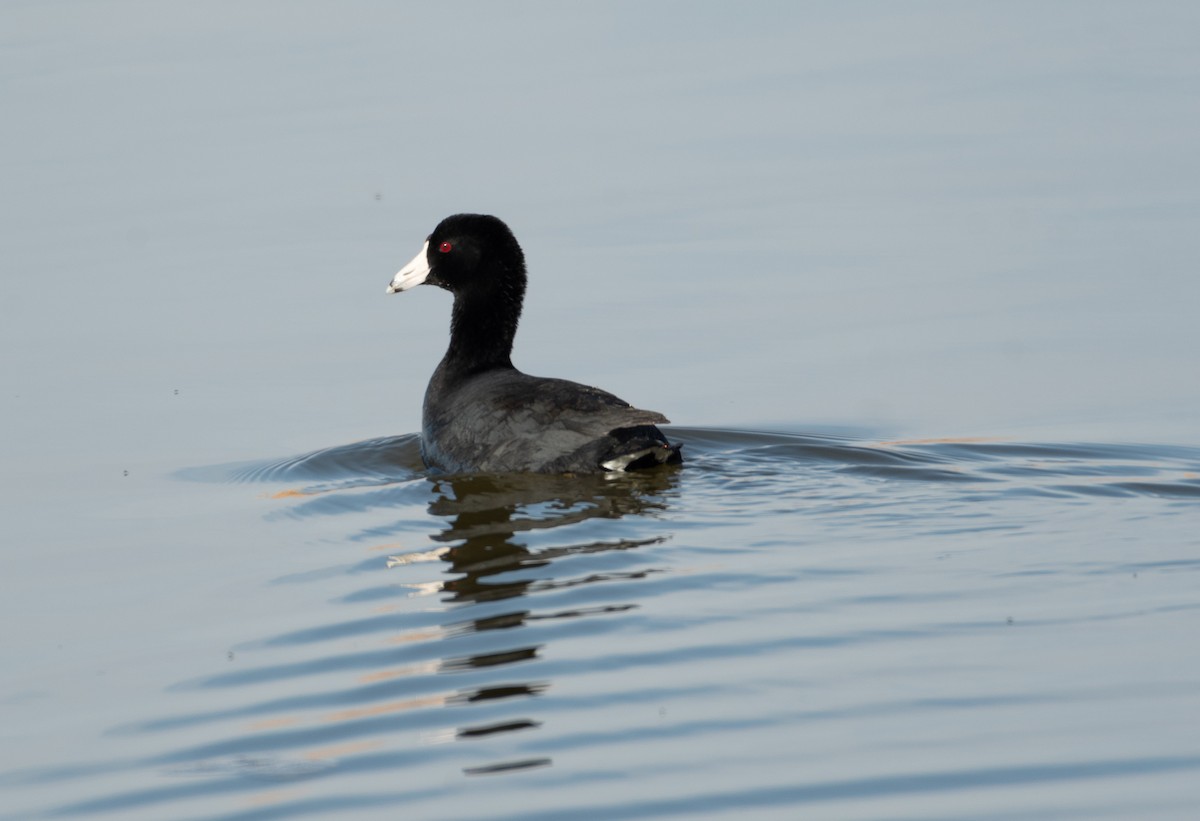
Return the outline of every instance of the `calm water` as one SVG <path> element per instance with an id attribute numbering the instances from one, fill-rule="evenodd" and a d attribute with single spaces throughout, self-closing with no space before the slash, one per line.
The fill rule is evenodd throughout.
<path id="1" fill-rule="evenodd" d="M 0 818 L 223 819 L 1057 819 L 1195 819 L 1200 802 L 1200 593 L 1200 276 L 1200 5 L 1190 2 L 923 3 L 512 2 L 8 2 L 0 3 L 0 246 Z M 464 210 L 496 213 L 517 232 L 530 266 L 530 289 L 513 360 L 527 372 L 588 382 L 672 418 L 689 460 L 680 470 L 613 479 L 427 478 L 415 457 L 421 393 L 446 343 L 449 298 L 432 288 L 385 298 L 383 288 L 441 217 Z"/>
<path id="2" fill-rule="evenodd" d="M 149 707 L 114 718 L 89 750 L 63 750 L 58 765 L 10 770 L 3 783 L 12 796 L 37 795 L 52 815 L 133 818 L 419 817 L 432 819 L 589 817 L 1056 818 L 1190 817 L 1198 798 L 1200 669 L 1189 647 L 1200 626 L 1200 448 L 991 441 L 896 441 L 677 428 L 690 460 L 683 468 L 615 478 L 422 476 L 415 436 L 378 439 L 283 460 L 184 470 L 177 480 L 236 487 L 235 498 L 194 489 L 204 519 L 235 518 L 248 505 L 282 538 L 237 549 L 271 554 L 279 569 L 258 581 L 257 607 L 278 616 L 244 622 L 213 607 L 231 643 Z"/>

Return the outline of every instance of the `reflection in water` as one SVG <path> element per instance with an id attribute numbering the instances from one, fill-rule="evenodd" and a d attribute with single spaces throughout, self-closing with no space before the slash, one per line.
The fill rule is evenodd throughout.
<path id="1" fill-rule="evenodd" d="M 465 776 L 513 773 L 551 766 L 551 755 L 528 755 L 501 742 L 538 732 L 547 723 L 529 707 L 551 690 L 552 676 L 521 676 L 519 669 L 554 668 L 543 657 L 545 638 L 519 638 L 534 627 L 634 611 L 636 603 L 580 595 L 578 591 L 605 582 L 640 580 L 652 571 L 644 568 L 578 572 L 555 564 L 658 544 L 668 537 L 664 520 L 680 471 L 674 467 L 621 476 L 421 476 L 415 436 L 382 438 L 272 462 L 187 470 L 180 475 L 192 480 L 289 482 L 289 487 L 270 496 L 286 505 L 287 519 L 307 521 L 315 517 L 354 516 L 368 522 L 349 542 L 390 535 L 373 518 L 411 499 L 420 499 L 426 515 L 410 510 L 400 529 L 406 543 L 415 524 L 436 547 L 405 551 L 342 569 L 284 577 L 292 584 L 312 584 L 344 576 L 358 581 L 338 601 L 353 607 L 374 603 L 376 616 L 329 619 L 312 627 L 254 639 L 229 654 L 239 668 L 175 686 L 180 692 L 243 692 L 242 699 L 221 698 L 222 708 L 147 720 L 117 729 L 124 736 L 238 724 L 213 741 L 181 747 L 125 766 L 154 766 L 175 777 L 204 777 L 172 788 L 108 796 L 60 807 L 67 815 L 170 805 L 191 796 L 253 793 L 250 803 L 275 803 L 255 785 L 263 781 L 304 781 L 395 767 L 420 752 L 421 761 L 453 760 Z M 608 523 L 627 517 L 639 519 L 635 537 L 605 537 Z M 492 758 L 471 752 L 455 753 L 444 742 L 456 741 L 497 750 Z M 436 596 L 442 606 L 415 612 L 401 603 Z M 399 584 L 379 584 L 380 571 L 405 575 Z M 123 769 L 111 762 L 87 767 L 95 774 Z M 65 771 L 40 775 L 49 780 L 69 777 Z M 407 736 L 416 730 L 422 742 L 415 749 Z M 290 695 L 270 695 L 284 686 Z"/>
<path id="2" fill-rule="evenodd" d="M 757 794 L 787 817 L 802 804 L 924 792 L 987 790 L 998 772 L 1019 773 L 1006 784 L 1071 783 L 1092 773 L 1190 772 L 1200 768 L 1179 746 L 1126 757 L 1060 750 L 1053 767 L 1039 769 L 978 755 L 977 738 L 1004 731 L 988 717 L 1003 709 L 1048 728 L 1045 741 L 1070 736 L 1074 714 L 1093 732 L 1097 709 L 1120 716 L 1152 691 L 1158 703 L 1189 702 L 1195 687 L 1146 674 L 1153 666 L 1106 668 L 1107 650 L 1084 656 L 1043 681 L 1043 666 L 1116 622 L 1200 612 L 1193 599 L 1148 593 L 1151 578 L 1197 572 L 1200 560 L 1168 537 L 1200 498 L 1200 452 L 1190 448 L 949 440 L 875 442 L 835 437 L 673 428 L 692 456 L 687 466 L 619 476 L 425 476 L 413 436 L 380 439 L 275 462 L 188 471 L 187 478 L 275 483 L 263 527 L 322 533 L 320 548 L 333 564 L 284 573 L 263 591 L 280 599 L 279 628 L 265 637 L 240 624 L 227 668 L 172 687 L 180 709 L 116 728 L 114 736 L 139 739 L 155 753 L 9 777 L 7 782 L 76 784 L 95 777 L 94 796 L 56 808 L 63 815 L 197 817 L 191 802 L 233 801 L 212 817 L 248 819 L 382 813 L 403 805 L 419 817 L 473 817 L 433 809 L 458 797 L 465 775 L 473 787 L 534 779 L 568 816 L 584 807 L 604 806 L 604 817 L 701 816 L 705 807 L 744 804 Z M 950 750 L 956 757 L 908 777 L 886 766 L 859 775 L 820 768 L 828 749 L 875 737 L 879 727 L 892 733 L 891 749 Z M 810 766 L 805 783 L 786 790 L 754 781 L 778 759 Z M 166 781 L 113 794 L 110 777 L 147 768 Z M 672 773 L 712 774 L 712 795 L 678 790 Z M 730 747 L 742 748 L 756 765 L 722 787 Z M 641 800 L 585 790 L 618 777 L 640 790 Z M 899 760 L 865 740 L 854 760 Z M 1153 517 L 1156 543 L 1140 544 L 1146 517 Z M 1098 581 L 1107 584 L 1092 598 L 1077 592 Z M 1116 580 L 1141 586 L 1112 596 Z"/>
<path id="3" fill-rule="evenodd" d="M 448 527 L 433 538 L 452 545 L 441 554 L 458 576 L 444 583 L 450 602 L 493 601 L 521 596 L 532 588 L 547 589 L 580 581 L 558 581 L 519 571 L 531 571 L 565 555 L 635 548 L 662 541 L 662 536 L 632 540 L 592 541 L 530 550 L 519 537 L 531 531 L 574 525 L 595 518 L 614 519 L 629 515 L 645 515 L 666 509 L 665 491 L 669 489 L 678 470 L 666 469 L 639 474 L 579 477 L 528 475 L 501 476 L 491 475 L 446 477 L 433 480 L 436 497 L 429 512 L 448 521 Z M 511 612 L 476 620 L 475 630 L 518 626 L 526 616 Z"/>
<path id="4" fill-rule="evenodd" d="M 532 475 L 471 475 L 434 478 L 435 497 L 429 512 L 447 522 L 447 527 L 433 538 L 449 545 L 440 555 L 448 564 L 451 577 L 442 584 L 446 602 L 456 605 L 506 601 L 557 588 L 621 578 L 637 579 L 646 573 L 592 574 L 581 579 L 559 579 L 547 567 L 560 558 L 569 555 L 631 549 L 660 542 L 665 537 L 559 544 L 531 550 L 524 538 L 532 532 L 581 524 L 589 519 L 611 519 L 666 510 L 664 492 L 672 487 L 678 469 L 666 468 L 640 474 L 576 477 Z M 536 620 L 561 619 L 622 612 L 636 607 L 632 604 L 607 605 L 537 613 L 526 607 L 495 612 L 455 624 L 449 635 L 516 629 Z M 539 646 L 532 645 L 443 659 L 440 670 L 447 673 L 509 665 L 538 659 Z M 459 727 L 457 737 L 468 738 L 534 728 L 540 723 L 530 718 L 521 717 L 482 726 Z M 469 697 L 470 702 L 542 693 L 547 685 L 529 682 L 481 689 Z M 492 774 L 549 765 L 552 759 L 545 757 L 464 768 L 466 774 Z"/>

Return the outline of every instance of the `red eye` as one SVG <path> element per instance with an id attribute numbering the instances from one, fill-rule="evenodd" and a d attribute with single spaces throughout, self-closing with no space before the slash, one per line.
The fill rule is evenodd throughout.
<path id="1" fill-rule="evenodd" d="M 447 253 L 451 251 L 453 247 L 450 242 L 442 242 L 438 249 L 440 253 Z"/>

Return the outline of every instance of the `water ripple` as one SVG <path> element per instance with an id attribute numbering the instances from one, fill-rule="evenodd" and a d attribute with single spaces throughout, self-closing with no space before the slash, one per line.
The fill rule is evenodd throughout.
<path id="1" fill-rule="evenodd" d="M 263 534 L 286 532 L 320 547 L 320 554 L 263 580 L 262 593 L 295 612 L 266 629 L 244 624 L 228 644 L 231 666 L 167 685 L 178 710 L 116 723 L 108 737 L 141 743 L 143 755 L 4 774 L 5 784 L 112 782 L 54 808 L 50 814 L 259 819 L 393 813 L 430 818 L 514 818 L 723 816 L 761 808 L 780 818 L 817 806 L 946 794 L 1025 795 L 1041 818 L 1052 816 L 1032 791 L 1129 781 L 1148 777 L 1194 779 L 1200 755 L 1189 735 L 1160 720 L 1161 743 L 1123 754 L 1126 716 L 1149 695 L 1183 711 L 1200 700 L 1193 678 L 1137 660 L 1165 642 L 1155 625 L 1200 625 L 1189 579 L 1200 566 L 1195 500 L 1200 493 L 1200 448 L 950 440 L 870 441 L 843 437 L 675 428 L 690 460 L 684 466 L 625 477 L 429 476 L 421 469 L 416 436 L 385 437 L 281 459 L 180 471 L 184 480 L 268 486 Z M 539 801 L 522 807 L 521 783 L 536 791 Z M 118 787 L 148 770 L 160 780 Z M 1142 543 L 1145 522 L 1154 522 L 1155 543 Z M 380 774 L 403 785 L 380 791 Z"/>

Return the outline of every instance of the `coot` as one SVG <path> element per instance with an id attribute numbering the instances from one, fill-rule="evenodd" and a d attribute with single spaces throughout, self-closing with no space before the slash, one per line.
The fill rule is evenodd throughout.
<path id="1" fill-rule="evenodd" d="M 428 238 L 418 255 L 397 273 L 387 288 L 389 295 L 423 283 L 437 285 L 454 293 L 449 348 L 431 378 L 424 400 L 421 444 L 423 460 L 430 467 L 453 473 L 480 472 L 594 473 L 637 469 L 681 461 L 680 444 L 671 444 L 655 425 L 669 421 L 660 413 L 637 409 L 606 391 L 565 380 L 530 376 L 514 368 L 510 357 L 527 283 L 524 255 L 510 229 L 500 220 L 488 215 L 460 214 L 445 218 Z"/>

